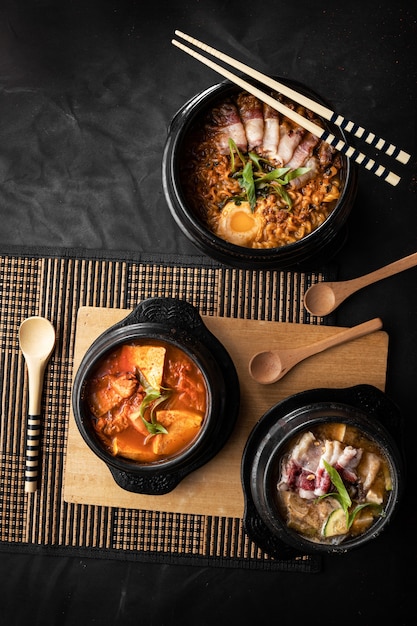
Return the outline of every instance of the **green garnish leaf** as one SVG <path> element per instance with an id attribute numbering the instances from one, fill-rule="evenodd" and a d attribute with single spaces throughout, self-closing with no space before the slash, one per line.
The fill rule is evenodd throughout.
<path id="1" fill-rule="evenodd" d="M 246 161 L 242 154 L 237 146 L 236 142 L 231 138 L 229 138 L 228 142 L 230 153 L 231 163 L 231 167 L 232 173 L 235 173 L 236 169 L 234 168 L 236 167 L 235 160 L 235 155 L 236 153 L 244 166 L 246 162 Z"/>
<path id="2" fill-rule="evenodd" d="M 145 418 L 141 417 L 150 435 L 154 436 L 154 435 L 162 433 L 163 434 L 167 434 L 168 432 L 165 427 L 161 424 L 157 422 L 148 422 Z"/>
<path id="3" fill-rule="evenodd" d="M 275 181 L 280 182 L 280 184 L 285 184 L 287 183 L 282 181 L 284 181 L 284 177 L 289 171 L 290 173 L 290 168 L 277 168 L 279 169 L 274 169 L 267 173 L 268 174 L 263 175 L 261 179 L 258 180 L 263 181 L 261 182 L 268 181 L 268 182 Z"/>
<path id="4" fill-rule="evenodd" d="M 341 477 L 338 471 L 333 467 L 325 460 L 323 458 L 323 464 L 330 477 L 331 481 L 335 487 L 337 491 L 338 499 L 344 511 L 347 512 L 352 503 L 351 499 L 348 493 Z M 336 494 L 330 494 L 334 496 Z"/>
<path id="5" fill-rule="evenodd" d="M 280 182 L 285 185 L 289 183 L 292 180 L 306 173 L 311 169 L 307 168 L 301 167 L 294 170 L 290 170 L 289 172 L 284 175 Z"/>
<path id="6" fill-rule="evenodd" d="M 344 511 L 346 516 L 346 525 L 348 529 L 351 527 L 354 520 L 357 515 L 363 508 L 371 506 L 378 507 L 382 510 L 382 508 L 378 503 L 366 502 L 356 506 L 352 511 L 348 511 L 352 504 L 352 502 L 341 477 L 338 471 L 323 459 L 323 464 L 330 477 L 332 483 L 338 492 L 330 492 L 319 497 L 319 499 L 331 496 L 337 500 Z"/>
<path id="7" fill-rule="evenodd" d="M 288 206 L 290 209 L 292 205 L 292 200 L 290 196 L 284 186 L 280 185 L 273 185 L 273 187 L 277 194 L 281 196 Z"/>
<path id="8" fill-rule="evenodd" d="M 146 378 L 141 370 L 137 366 L 136 371 L 136 375 L 140 382 L 145 392 L 145 395 L 141 403 L 139 411 L 140 416 L 148 431 L 151 436 L 161 433 L 167 434 L 168 432 L 164 426 L 156 421 L 155 416 L 155 408 L 169 398 L 171 391 L 166 389 L 166 394 L 162 394 L 160 387 L 156 388 L 152 386 Z M 151 421 L 149 422 L 145 417 L 145 412 L 148 407 L 150 407 L 150 411 Z"/>
<path id="9" fill-rule="evenodd" d="M 369 502 L 367 502 L 356 506 L 355 509 L 348 514 L 347 523 L 348 530 L 350 528 L 355 518 L 360 511 L 364 508 L 372 506 L 375 507 L 379 508 L 382 514 L 382 508 L 380 504 Z"/>
<path id="10" fill-rule="evenodd" d="M 254 152 L 249 152 L 249 156 L 251 160 L 256 166 L 258 170 L 262 172 L 261 160 L 263 162 L 267 162 L 266 160 L 258 155 Z"/>
<path id="11" fill-rule="evenodd" d="M 253 152 L 249 152 L 246 159 L 237 146 L 233 139 L 229 137 L 228 144 L 229 144 L 231 168 L 231 176 L 238 180 L 241 188 L 245 191 L 246 199 L 239 196 L 232 198 L 237 205 L 246 200 L 250 205 L 252 212 L 256 210 L 256 199 L 257 195 L 265 195 L 268 193 L 276 194 L 283 198 L 290 210 L 292 206 L 292 200 L 285 187 L 292 180 L 309 171 L 310 168 L 301 167 L 293 170 L 287 167 L 271 169 L 272 165 L 264 158 Z M 238 169 L 236 155 L 240 160 L 243 166 L 242 169 Z"/>
<path id="12" fill-rule="evenodd" d="M 252 161 L 248 161 L 245 166 L 242 172 L 242 176 L 239 180 L 239 183 L 246 193 L 252 212 L 255 210 L 256 204 L 256 197 L 255 184 L 253 174 Z"/>

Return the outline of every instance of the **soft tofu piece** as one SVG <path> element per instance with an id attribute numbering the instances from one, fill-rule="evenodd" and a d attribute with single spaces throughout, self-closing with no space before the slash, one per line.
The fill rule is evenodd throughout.
<path id="1" fill-rule="evenodd" d="M 115 436 L 112 441 L 112 454 L 121 456 L 128 459 L 140 462 L 145 463 L 151 462 L 155 460 L 155 456 L 150 446 L 137 447 L 125 441 L 121 437 Z"/>
<path id="2" fill-rule="evenodd" d="M 328 426 L 328 433 L 327 438 L 330 439 L 336 440 L 343 443 L 345 435 L 346 431 L 346 424 L 340 423 L 335 423 Z"/>
<path id="3" fill-rule="evenodd" d="M 127 371 L 134 372 L 138 367 L 150 385 L 155 388 L 159 388 L 161 386 L 165 360 L 166 349 L 162 346 L 142 345 L 123 345 L 121 358 Z"/>
<path id="4" fill-rule="evenodd" d="M 167 429 L 168 433 L 155 435 L 152 439 L 152 447 L 155 454 L 167 456 L 171 455 L 185 447 L 193 440 L 200 430 L 203 419 L 202 415 L 194 412 L 179 410 L 161 410 L 157 412 L 157 421 Z"/>

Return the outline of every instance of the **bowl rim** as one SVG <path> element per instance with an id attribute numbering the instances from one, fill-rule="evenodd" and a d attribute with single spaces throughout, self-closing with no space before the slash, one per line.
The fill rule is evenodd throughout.
<path id="1" fill-rule="evenodd" d="M 277 556 L 284 545 L 307 552 L 342 553 L 361 546 L 382 532 L 396 512 L 404 490 L 405 474 L 403 443 L 400 434 L 402 430 L 402 418 L 397 408 L 382 391 L 370 385 L 358 385 L 353 387 L 341 389 L 316 389 L 298 393 L 271 407 L 257 423 L 249 436 L 242 458 L 241 477 L 245 501 L 244 525 L 255 542 L 262 545 L 269 545 L 275 541 Z M 286 445 L 292 438 L 314 426 L 330 415 L 335 416 L 332 420 L 358 426 L 382 448 L 390 466 L 393 482 L 393 487 L 385 507 L 386 515 L 380 518 L 364 533 L 355 538 L 348 539 L 337 545 L 313 542 L 288 528 L 278 512 L 277 505 L 271 494 L 272 488 L 271 475 L 276 475 L 278 464 Z M 305 420 L 305 413 L 310 413 L 312 406 L 317 413 L 309 424 Z M 278 430 L 282 430 L 282 436 L 279 436 Z M 266 461 L 262 455 L 269 455 Z M 262 462 L 266 467 L 260 469 Z"/>
<path id="2" fill-rule="evenodd" d="M 154 297 L 144 300 L 125 318 L 102 333 L 89 347 L 81 361 L 74 378 L 71 399 L 76 425 L 85 443 L 107 466 L 120 486 L 139 493 L 162 493 L 161 489 L 172 490 L 185 476 L 210 460 L 223 446 L 232 433 L 237 420 L 240 403 L 240 392 L 239 381 L 233 361 L 224 346 L 207 328 L 195 307 L 186 301 L 175 298 Z M 103 446 L 87 424 L 89 416 L 85 408 L 83 394 L 88 379 L 97 367 L 99 362 L 123 343 L 142 340 L 164 341 L 179 348 L 192 359 L 201 371 L 205 381 L 207 397 L 207 409 L 202 430 L 189 446 L 178 454 L 163 460 L 150 463 L 142 463 L 120 457 L 113 457 Z M 165 477 L 170 486 L 161 487 L 159 477 Z M 226 387 L 231 391 L 226 394 L 220 393 Z M 228 416 L 228 420 L 222 420 L 224 413 Z"/>
<path id="3" fill-rule="evenodd" d="M 207 428 L 207 417 L 211 409 L 213 398 L 207 375 L 206 368 L 203 368 L 190 349 L 171 337 L 162 336 L 160 327 L 156 325 L 142 325 L 138 324 L 130 326 L 128 332 L 124 329 L 116 329 L 115 333 L 111 335 L 112 343 L 94 355 L 90 363 L 86 362 L 80 374 L 80 400 L 84 406 L 84 394 L 90 378 L 94 373 L 99 364 L 124 344 L 129 343 L 144 344 L 154 342 L 170 345 L 178 348 L 187 355 L 200 370 L 205 384 L 207 407 L 202 427 L 196 438 L 184 449 L 180 453 L 161 460 L 157 460 L 150 462 L 140 462 L 121 457 L 115 457 L 103 447 L 99 439 L 90 428 L 86 426 L 84 418 L 77 411 L 76 420 L 78 426 L 82 425 L 82 430 L 92 434 L 85 440 L 95 453 L 106 462 L 117 468 L 124 467 L 134 469 L 138 467 L 143 468 L 172 465 L 178 456 L 188 456 L 198 441 L 204 434 Z"/>
<path id="4" fill-rule="evenodd" d="M 265 262 L 269 256 L 273 262 L 275 256 L 281 254 L 287 256 L 297 252 L 301 247 L 300 255 L 304 257 L 309 246 L 315 249 L 314 241 L 320 236 L 327 235 L 321 242 L 322 247 L 327 245 L 327 239 L 335 239 L 331 228 L 336 219 L 340 220 L 339 230 L 345 227 L 348 217 L 347 213 L 341 220 L 338 208 L 342 206 L 352 198 L 352 205 L 357 191 L 357 165 L 343 154 L 345 177 L 341 195 L 332 211 L 322 224 L 299 240 L 279 247 L 271 248 L 247 248 L 224 240 L 210 231 L 194 213 L 186 209 L 186 200 L 182 192 L 179 177 L 179 165 L 174 158 L 175 153 L 181 150 L 185 137 L 197 118 L 209 109 L 210 105 L 229 94 L 237 92 L 242 89 L 226 79 L 204 89 L 189 99 L 174 115 L 168 129 L 168 134 L 164 148 L 162 163 L 162 185 L 167 203 L 174 220 L 185 235 L 199 247 L 206 245 L 211 247 L 213 254 L 223 256 L 227 259 L 229 254 L 236 260 L 255 263 Z M 275 78 L 302 92 L 323 105 L 328 105 L 325 99 L 308 87 L 297 81 L 281 77 Z M 331 130 L 334 135 L 345 141 L 347 140 L 343 129 L 323 119 L 326 128 Z"/>

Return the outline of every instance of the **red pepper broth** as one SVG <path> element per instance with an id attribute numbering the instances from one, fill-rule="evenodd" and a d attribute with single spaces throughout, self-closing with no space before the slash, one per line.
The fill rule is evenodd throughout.
<path id="1" fill-rule="evenodd" d="M 159 462 L 183 452 L 197 437 L 203 424 L 207 408 L 207 391 L 204 377 L 199 367 L 186 353 L 176 346 L 166 342 L 150 340 L 123 344 L 102 359 L 86 386 L 86 398 L 95 430 L 104 447 L 113 455 L 144 463 Z"/>

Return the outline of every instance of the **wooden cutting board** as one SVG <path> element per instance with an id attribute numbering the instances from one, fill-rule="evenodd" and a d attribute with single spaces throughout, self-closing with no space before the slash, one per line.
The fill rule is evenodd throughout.
<path id="1" fill-rule="evenodd" d="M 383 330 L 327 350 L 300 363 L 281 380 L 272 385 L 265 386 L 255 383 L 248 374 L 248 364 L 251 357 L 257 351 L 271 347 L 286 348 L 308 344 L 338 333 L 343 329 L 335 327 L 202 316 L 209 330 L 224 344 L 236 366 L 241 388 L 241 408 L 235 429 L 225 447 L 208 463 L 187 477 L 169 494 L 154 496 L 135 494 L 121 489 L 114 481 L 106 465 L 92 453 L 80 435 L 71 409 L 70 414 L 64 482 L 64 500 L 73 503 L 169 512 L 234 517 L 242 518 L 244 504 L 240 478 L 240 468 L 243 449 L 253 427 L 263 414 L 272 406 L 290 395 L 304 390 L 322 387 L 343 388 L 359 384 L 371 384 L 383 391 L 385 387 L 388 346 L 388 334 Z M 83 307 L 78 312 L 73 370 L 75 375 L 83 356 L 90 345 L 102 332 L 125 317 L 129 310 Z"/>

